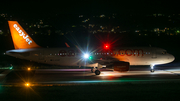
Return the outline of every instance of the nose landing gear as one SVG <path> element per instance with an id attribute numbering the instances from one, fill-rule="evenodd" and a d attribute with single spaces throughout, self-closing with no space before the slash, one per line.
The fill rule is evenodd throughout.
<path id="1" fill-rule="evenodd" d="M 151 68 L 150 71 L 151 72 L 153 73 L 155 70 L 154 69 L 154 65 L 150 65 Z"/>
<path id="2" fill-rule="evenodd" d="M 150 69 L 150 73 L 151 71 L 153 74 L 154 70 L 155 69 Z"/>

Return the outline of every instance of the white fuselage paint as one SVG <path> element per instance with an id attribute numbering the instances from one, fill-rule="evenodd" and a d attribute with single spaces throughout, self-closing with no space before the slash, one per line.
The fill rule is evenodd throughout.
<path id="1" fill-rule="evenodd" d="M 148 47 L 124 47 L 126 48 L 121 48 L 115 49 L 111 52 L 103 53 L 105 52 L 95 52 L 90 55 L 96 58 L 93 59 L 97 59 L 101 61 L 101 60 L 107 62 L 120 61 L 125 61 L 130 63 L 130 65 L 149 65 L 164 64 L 172 62 L 175 59 L 173 55 L 166 53 L 166 50 L 160 48 Z M 93 65 L 89 64 L 88 63 L 88 62 L 84 60 L 83 55 L 82 53 L 77 53 L 79 52 L 78 49 L 72 48 L 36 48 L 32 49 L 26 49 L 12 50 L 6 51 L 6 54 L 12 56 L 19 58 L 33 61 L 41 63 L 56 65 L 69 66 L 85 66 L 94 67 Z M 101 59 L 103 58 L 106 57 L 106 59 L 105 60 Z"/>

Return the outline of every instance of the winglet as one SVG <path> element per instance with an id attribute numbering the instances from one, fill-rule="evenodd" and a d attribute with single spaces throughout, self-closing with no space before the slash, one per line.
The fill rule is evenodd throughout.
<path id="1" fill-rule="evenodd" d="M 65 41 L 65 45 L 69 48 L 70 47 Z"/>
<path id="2" fill-rule="evenodd" d="M 20 25 L 17 21 L 8 21 L 10 30 L 14 45 L 15 49 L 24 49 L 35 48 L 39 48 L 40 46 L 36 44 L 33 40 L 27 33 Z"/>

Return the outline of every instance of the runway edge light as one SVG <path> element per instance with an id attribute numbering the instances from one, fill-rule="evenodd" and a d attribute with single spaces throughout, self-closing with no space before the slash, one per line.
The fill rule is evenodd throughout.
<path id="1" fill-rule="evenodd" d="M 28 71 L 32 70 L 30 69 L 32 68 L 28 67 Z"/>
<path id="2" fill-rule="evenodd" d="M 25 86 L 28 87 L 31 85 L 28 83 L 26 83 Z"/>

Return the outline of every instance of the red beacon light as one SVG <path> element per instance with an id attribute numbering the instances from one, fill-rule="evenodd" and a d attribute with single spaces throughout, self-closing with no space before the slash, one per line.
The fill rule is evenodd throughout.
<path id="1" fill-rule="evenodd" d="M 109 49 L 109 45 L 105 45 L 104 47 L 105 49 Z"/>

